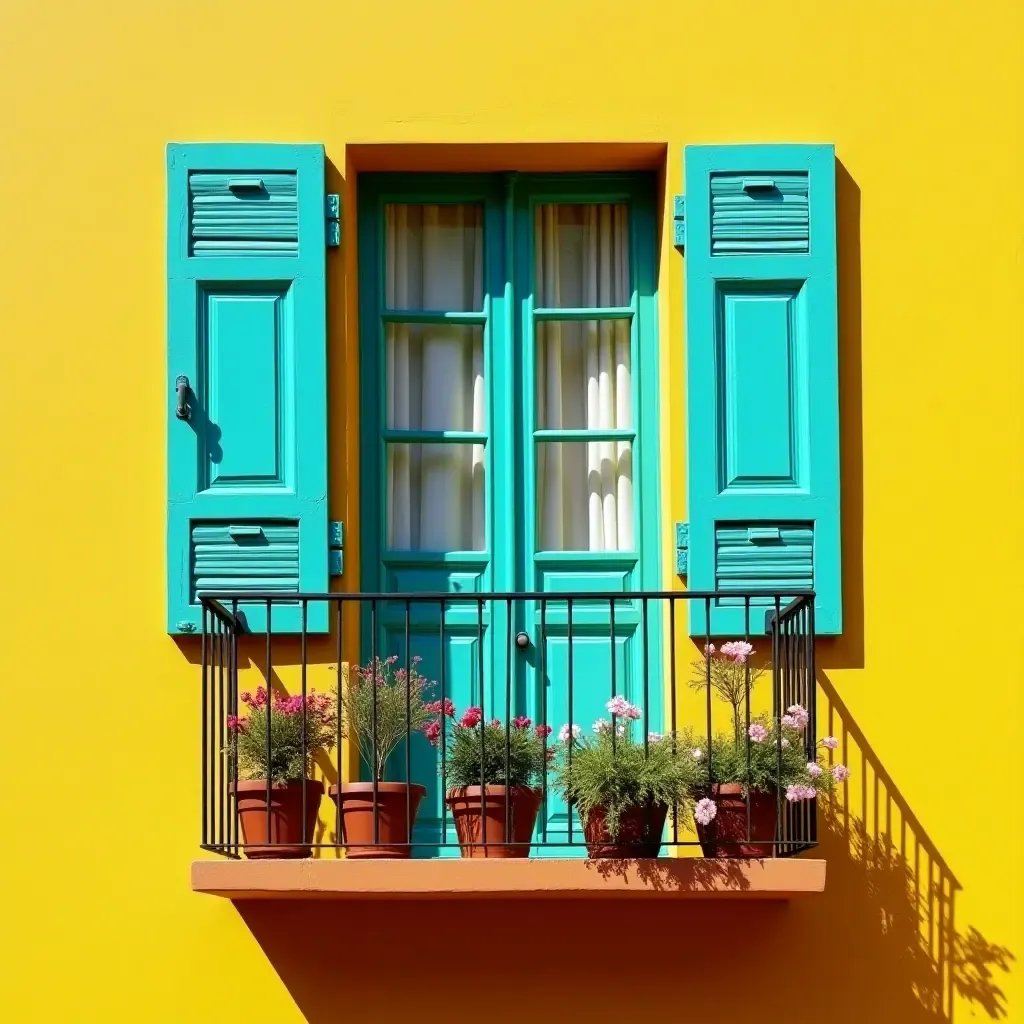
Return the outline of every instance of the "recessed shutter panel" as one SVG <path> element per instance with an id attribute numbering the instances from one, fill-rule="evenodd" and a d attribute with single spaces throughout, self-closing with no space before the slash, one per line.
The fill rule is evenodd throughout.
<path id="1" fill-rule="evenodd" d="M 841 582 L 835 161 L 833 147 L 808 145 L 688 146 L 685 155 L 686 199 L 686 277 L 689 530 L 689 588 L 720 591 L 707 624 L 702 601 L 691 610 L 691 634 L 743 635 L 745 623 L 742 591 L 793 591 L 815 589 L 815 628 L 820 635 L 841 633 Z M 751 601 L 750 632 L 764 631 L 764 609 L 775 605 L 770 597 Z"/>
<path id="2" fill-rule="evenodd" d="M 301 629 L 301 607 L 288 594 L 328 590 L 327 428 L 324 151 L 321 145 L 229 144 L 171 144 L 168 151 L 168 631 L 176 634 L 200 629 L 200 593 L 237 593 L 248 628 L 260 632 L 268 627 L 265 601 L 244 599 L 253 593 L 271 593 L 283 599 L 274 603 L 272 630 L 292 632 Z M 327 630 L 327 607 L 310 605 L 307 628 L 315 633 Z"/>

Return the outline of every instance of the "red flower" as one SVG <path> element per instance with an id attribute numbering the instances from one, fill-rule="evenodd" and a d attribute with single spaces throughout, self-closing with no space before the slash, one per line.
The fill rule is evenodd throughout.
<path id="1" fill-rule="evenodd" d="M 489 725 L 494 728 L 501 729 L 502 724 L 498 718 L 495 718 L 490 721 Z"/>
<path id="2" fill-rule="evenodd" d="M 247 720 L 234 715 L 227 715 L 227 728 L 231 731 L 245 732 L 247 724 Z"/>
<path id="3" fill-rule="evenodd" d="M 518 729 L 528 729 L 532 723 L 531 719 L 525 716 L 518 716 L 513 721 L 513 726 Z"/>
<path id="4" fill-rule="evenodd" d="M 456 710 L 454 703 L 451 699 L 445 698 L 443 702 L 443 714 L 449 717 L 454 717 Z M 428 713 L 437 714 L 442 714 L 442 701 L 439 700 L 425 704 L 425 709 Z"/>
<path id="5" fill-rule="evenodd" d="M 442 730 L 442 725 L 440 720 L 435 720 L 425 727 L 424 732 L 426 737 L 432 746 L 436 746 Z"/>
<path id="6" fill-rule="evenodd" d="M 459 724 L 466 728 L 472 728 L 476 726 L 481 722 L 483 713 L 481 708 L 477 706 L 471 706 L 465 711 Z"/>
<path id="7" fill-rule="evenodd" d="M 553 731 L 551 726 L 545 725 L 538 725 L 535 730 L 536 736 L 542 739 L 550 735 Z"/>

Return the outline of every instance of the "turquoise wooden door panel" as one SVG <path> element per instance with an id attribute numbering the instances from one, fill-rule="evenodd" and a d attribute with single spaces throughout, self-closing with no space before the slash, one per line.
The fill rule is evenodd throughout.
<path id="1" fill-rule="evenodd" d="M 325 237 L 324 230 L 324 157 L 321 145 L 169 145 L 168 150 L 168 395 L 175 396 L 178 378 L 187 378 L 187 417 L 178 417 L 174 398 L 168 398 L 168 632 L 195 632 L 200 626 L 199 593 L 268 591 L 278 594 L 327 590 Z M 303 627 L 299 604 L 275 607 L 274 630 L 297 631 Z M 243 601 L 239 608 L 252 631 L 267 629 L 265 603 Z M 305 626 L 312 632 L 327 631 L 327 608 L 312 607 Z"/>
<path id="2" fill-rule="evenodd" d="M 360 179 L 360 295 L 363 330 L 363 590 L 450 593 L 441 629 L 439 602 L 381 605 L 375 623 L 365 607 L 363 656 L 395 654 L 399 665 L 418 655 L 420 671 L 435 682 L 434 697 L 450 697 L 460 710 L 482 704 L 486 719 L 524 714 L 558 728 L 571 715 L 589 729 L 614 691 L 643 703 L 641 613 L 627 592 L 657 584 L 656 401 L 640 402 L 641 386 L 656 379 L 653 270 L 654 237 L 650 182 L 618 177 L 575 179 L 526 176 L 495 178 L 371 175 Z M 537 208 L 576 201 L 629 207 L 625 298 L 613 308 L 604 301 L 590 318 L 584 302 L 554 314 L 539 307 L 534 291 Z M 617 341 L 631 370 L 628 399 L 636 412 L 627 425 L 593 433 L 576 422 L 553 428 L 536 399 L 537 353 L 545 344 L 542 322 L 601 323 L 591 329 Z M 589 444 L 611 446 L 631 470 L 629 539 L 606 550 L 587 550 L 569 513 L 559 519 L 558 538 L 548 534 L 536 511 L 544 503 L 536 481 L 560 479 L 541 468 L 550 451 Z M 409 516 L 395 505 L 399 445 L 407 445 L 423 491 L 428 462 L 457 446 L 481 446 L 485 535 L 480 545 L 434 543 L 437 537 L 465 538 L 452 524 L 424 518 L 413 472 Z M 397 414 L 396 394 L 407 395 L 403 365 L 418 346 L 456 349 L 452 324 L 481 328 L 485 417 L 428 414 L 429 395 L 406 416 Z M 478 305 L 436 281 L 436 260 L 405 281 L 398 268 L 422 232 L 451 228 L 453 204 L 476 204 L 482 209 L 484 284 Z M 397 750 L 388 776 L 427 784 L 428 794 L 417 821 L 418 855 L 458 855 L 457 846 L 438 851 L 444 803 L 437 776 L 438 752 L 417 735 L 409 751 Z M 624 594 L 613 616 L 607 602 L 578 600 L 573 612 L 571 709 L 567 603 L 559 594 L 607 591 Z M 653 608 L 649 614 L 648 653 L 653 680 L 660 652 L 660 624 Z M 548 809 L 549 842 L 566 833 L 566 811 L 552 799 Z M 542 614 L 539 602 L 491 597 L 522 591 L 548 592 L 553 598 Z M 661 727 L 660 682 L 649 687 L 650 728 Z M 441 255 L 458 262 L 472 246 L 463 234 Z M 395 224 L 415 225 L 404 250 L 396 245 Z M 449 378 L 438 386 L 458 387 L 458 359 L 453 356 Z M 514 643 L 519 632 L 530 640 L 524 651 Z M 564 246 L 569 255 L 580 239 L 573 235 Z M 458 596 L 485 595 L 482 605 Z M 617 658 L 612 669 L 612 617 Z M 449 820 L 447 842 L 456 842 Z M 651 501 L 636 501 L 642 488 Z"/>
<path id="3" fill-rule="evenodd" d="M 817 633 L 839 633 L 842 627 L 838 407 L 838 368 L 834 150 L 830 145 L 692 146 L 686 148 L 686 273 L 689 518 L 689 587 L 702 590 L 816 590 L 815 625 Z M 691 635 L 740 635 L 763 631 L 771 598 L 753 599 L 748 624 L 742 599 L 725 597 L 712 605 L 710 623 L 700 603 L 690 610 Z"/>

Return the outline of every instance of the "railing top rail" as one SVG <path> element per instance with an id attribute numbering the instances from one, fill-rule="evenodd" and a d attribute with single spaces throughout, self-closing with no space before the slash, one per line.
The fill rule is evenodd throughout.
<path id="1" fill-rule="evenodd" d="M 644 590 L 620 591 L 568 591 L 550 592 L 528 591 L 484 591 L 465 593 L 441 592 L 264 592 L 260 591 L 234 592 L 204 592 L 199 595 L 200 602 L 211 607 L 216 606 L 230 621 L 232 613 L 225 607 L 225 603 L 247 604 L 273 602 L 322 601 L 453 602 L 476 603 L 497 600 L 530 600 L 552 602 L 571 600 L 630 601 L 638 599 L 661 600 L 728 600 L 764 598 L 799 601 L 814 599 L 815 590 L 784 590 L 751 589 L 722 591 L 650 591 Z"/>

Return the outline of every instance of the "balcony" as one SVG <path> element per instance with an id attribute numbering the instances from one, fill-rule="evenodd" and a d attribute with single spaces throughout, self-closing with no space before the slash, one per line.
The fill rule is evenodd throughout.
<path id="1" fill-rule="evenodd" d="M 813 594 L 765 592 L 579 592 L 549 593 L 217 594 L 202 599 L 202 850 L 211 855 L 192 863 L 192 889 L 229 898 L 725 898 L 788 899 L 823 891 L 826 862 L 813 856 L 817 838 L 817 789 L 843 779 L 816 733 Z M 708 623 L 715 605 L 728 604 L 742 612 L 742 636 L 690 638 L 685 629 L 694 601 Z M 329 636 L 306 632 L 314 607 L 331 618 Z M 274 619 L 301 623 L 299 633 L 276 632 Z M 249 617 L 272 625 L 265 635 L 247 631 Z"/>

